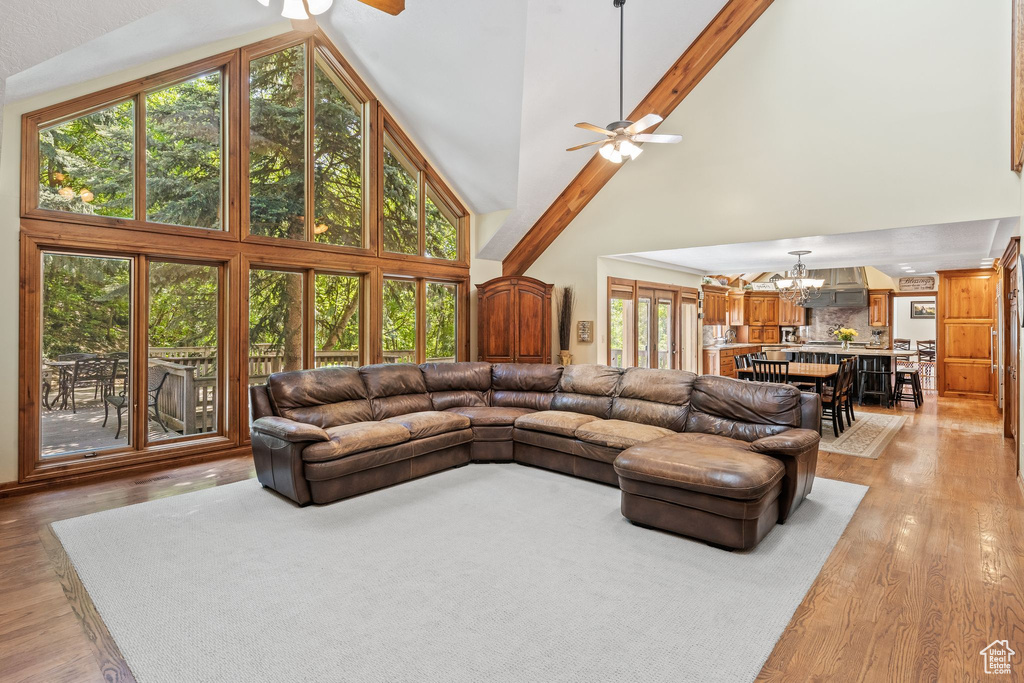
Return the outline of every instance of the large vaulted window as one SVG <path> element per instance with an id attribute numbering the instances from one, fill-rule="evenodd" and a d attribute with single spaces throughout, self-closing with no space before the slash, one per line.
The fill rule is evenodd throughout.
<path id="1" fill-rule="evenodd" d="M 21 480 L 30 481 L 166 458 L 244 449 L 248 441 L 248 386 L 265 382 L 271 373 L 320 367 L 466 360 L 468 353 L 468 217 L 462 204 L 345 59 L 322 34 L 289 33 L 30 113 L 23 118 L 22 238 L 21 419 Z"/>

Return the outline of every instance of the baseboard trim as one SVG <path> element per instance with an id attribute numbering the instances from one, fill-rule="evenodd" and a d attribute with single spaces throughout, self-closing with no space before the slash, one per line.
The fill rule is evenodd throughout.
<path id="1" fill-rule="evenodd" d="M 0 499 L 51 489 L 68 487 L 119 478 L 128 474 L 169 469 L 191 464 L 247 455 L 251 456 L 251 444 L 222 450 L 170 459 L 165 459 L 134 464 L 130 464 L 120 467 L 84 473 L 72 474 L 62 477 L 26 482 L 10 482 L 0 483 Z"/>

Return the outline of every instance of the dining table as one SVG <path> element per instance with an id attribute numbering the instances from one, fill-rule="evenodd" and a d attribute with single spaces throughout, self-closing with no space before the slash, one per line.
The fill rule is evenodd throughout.
<path id="1" fill-rule="evenodd" d="M 826 364 L 790 362 L 788 366 L 788 376 L 791 381 L 802 381 L 815 384 L 815 393 L 822 394 L 825 382 L 835 378 L 839 370 L 839 364 Z M 736 369 L 739 377 L 745 379 L 753 377 L 754 368 L 749 367 Z"/>

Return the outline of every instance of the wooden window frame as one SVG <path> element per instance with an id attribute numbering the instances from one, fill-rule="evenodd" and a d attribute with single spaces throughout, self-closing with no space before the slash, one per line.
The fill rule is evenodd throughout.
<path id="1" fill-rule="evenodd" d="M 381 332 L 384 276 L 417 280 L 418 316 L 418 363 L 424 353 L 426 282 L 456 284 L 456 360 L 469 361 L 469 287 L 470 244 L 468 211 L 327 37 L 319 30 L 312 33 L 293 31 L 25 114 L 22 120 L 19 423 L 19 482 L 85 477 L 103 470 L 120 469 L 160 460 L 225 456 L 248 452 L 248 326 L 249 270 L 254 267 L 305 273 L 303 366 L 315 365 L 315 273 L 360 275 L 360 363 L 382 363 Z M 136 258 L 136 269 L 148 259 L 222 264 L 219 307 L 219 416 L 216 433 L 169 439 L 134 447 L 114 455 L 105 450 L 94 456 L 39 460 L 41 401 L 41 250 Z M 38 208 L 38 128 L 104 108 L 115 102 L 136 97 L 136 159 L 146 154 L 137 99 L 154 90 L 188 80 L 221 68 L 224 109 L 223 175 L 222 198 L 226 205 L 222 230 L 153 223 L 144 220 L 82 215 Z M 312 63 L 327 66 L 364 104 L 364 248 L 359 248 L 248 235 L 248 60 L 299 44 L 307 44 L 307 108 L 312 101 Z M 381 252 L 382 146 L 385 123 L 404 153 L 418 164 L 421 186 L 420 255 L 404 255 Z M 427 188 L 457 220 L 458 260 L 451 261 L 423 256 L 425 222 L 422 209 Z M 148 330 L 148 298 L 144 292 L 134 300 L 132 363 L 141 368 L 146 361 Z M 139 187 L 145 184 L 144 165 L 135 164 L 136 214 L 140 205 Z M 135 273 L 135 291 L 149 286 L 142 269 Z M 137 397 L 146 375 L 135 371 L 132 383 Z M 307 145 L 311 145 L 314 120 L 307 109 Z M 313 164 L 306 167 L 308 189 Z M 307 212 L 314 194 L 306 192 Z"/>
<path id="2" fill-rule="evenodd" d="M 238 146 L 239 131 L 237 117 L 238 51 L 220 54 L 25 114 L 22 119 L 21 192 L 20 202 L 22 218 L 121 228 L 210 239 L 237 240 L 237 203 L 232 196 L 231 188 L 238 173 L 237 160 L 232 153 Z M 222 119 L 222 178 L 221 185 L 222 227 L 217 229 L 161 223 L 146 220 L 146 146 L 145 103 L 147 94 L 217 71 L 221 71 Z M 134 101 L 133 218 L 77 214 L 38 207 L 39 134 L 42 129 L 70 121 L 127 101 Z"/>
<path id="3" fill-rule="evenodd" d="M 469 358 L 469 322 L 468 301 L 469 277 L 442 277 L 413 275 L 409 272 L 383 272 L 379 274 L 381 285 L 379 290 L 383 298 L 383 284 L 385 280 L 392 280 L 412 282 L 416 284 L 416 364 L 426 363 L 425 335 L 426 331 L 426 284 L 433 283 L 456 286 L 456 307 L 455 354 L 456 362 Z M 381 337 L 377 341 L 374 363 L 384 363 L 384 351 Z M 382 297 L 377 314 L 376 328 L 383 332 L 383 299 Z"/>

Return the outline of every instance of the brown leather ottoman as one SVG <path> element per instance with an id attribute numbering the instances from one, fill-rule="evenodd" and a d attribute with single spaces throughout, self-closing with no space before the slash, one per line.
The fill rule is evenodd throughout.
<path id="1" fill-rule="evenodd" d="M 733 549 L 753 548 L 773 527 L 779 519 L 779 496 L 782 488 L 785 469 L 780 460 L 749 450 L 746 443 L 725 437 L 700 433 L 680 433 L 626 449 L 614 460 L 614 468 L 622 491 L 621 504 L 622 515 L 634 523 L 700 539 L 715 545 Z"/>

